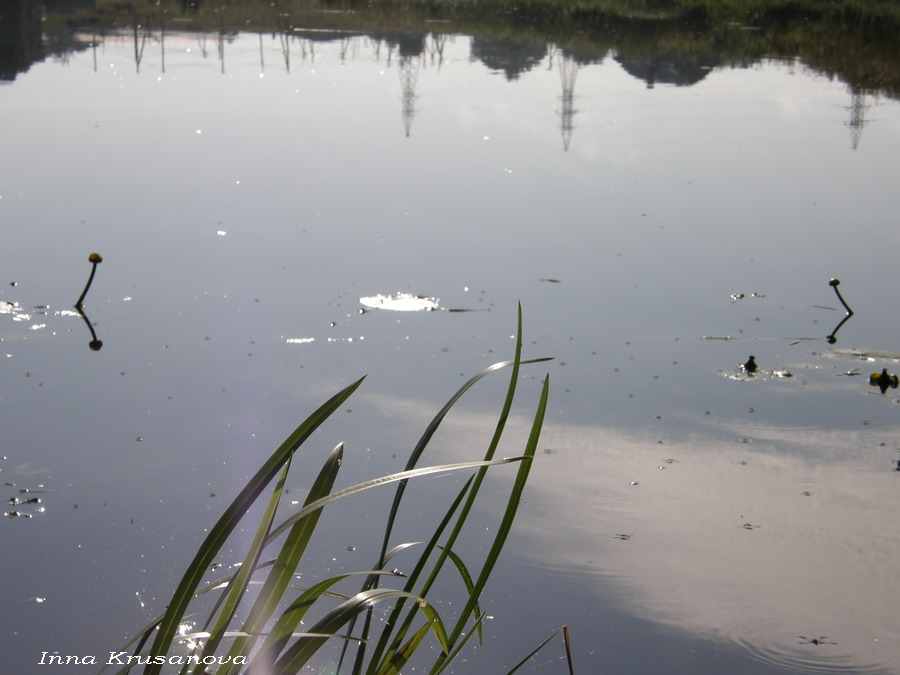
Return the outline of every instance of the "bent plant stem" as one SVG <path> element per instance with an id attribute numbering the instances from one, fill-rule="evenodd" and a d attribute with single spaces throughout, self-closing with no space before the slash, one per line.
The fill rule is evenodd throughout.
<path id="1" fill-rule="evenodd" d="M 846 316 L 840 321 L 830 334 L 826 337 L 826 341 L 830 344 L 834 344 L 836 341 L 836 334 L 840 329 L 849 319 L 854 313 L 842 296 L 838 288 L 840 284 L 840 279 L 832 278 L 829 282 L 829 284 L 834 290 L 839 300 L 847 312 Z"/>
<path id="2" fill-rule="evenodd" d="M 83 306 L 79 304 L 74 307 L 87 326 L 91 335 L 91 340 L 89 343 L 89 348 L 93 351 L 98 351 L 102 348 L 103 344 L 97 337 L 96 332 L 90 320 L 84 311 Z"/>
<path id="3" fill-rule="evenodd" d="M 82 292 L 74 306 L 80 311 L 82 310 L 84 300 L 91 286 L 96 272 L 97 266 L 103 260 L 99 253 L 90 253 L 89 260 L 92 264 L 90 275 Z"/>
<path id="4" fill-rule="evenodd" d="M 838 279 L 832 279 L 829 283 L 834 290 L 839 300 L 844 307 L 847 313 L 848 317 L 853 315 L 855 313 L 853 311 L 846 302 L 838 289 L 840 282 Z"/>

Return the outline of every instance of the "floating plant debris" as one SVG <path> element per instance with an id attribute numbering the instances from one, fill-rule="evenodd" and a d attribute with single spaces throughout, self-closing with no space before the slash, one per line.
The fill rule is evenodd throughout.
<path id="1" fill-rule="evenodd" d="M 850 348 L 833 348 L 822 353 L 822 356 L 828 358 L 837 358 L 857 360 L 872 362 L 879 360 L 888 360 L 896 362 L 900 362 L 900 352 L 896 352 L 883 350 L 870 350 Z"/>
<path id="2" fill-rule="evenodd" d="M 360 298 L 360 302 L 366 309 L 381 309 L 393 311 L 433 311 L 442 309 L 437 298 L 421 295 L 415 295 L 407 293 L 398 293 L 391 295 L 384 295 L 380 294 L 373 296 Z"/>
<path id="3" fill-rule="evenodd" d="M 762 298 L 767 297 L 763 294 L 757 293 L 752 293 L 747 294 L 743 293 L 732 293 L 730 297 L 732 302 L 736 302 L 743 299 L 748 298 Z"/>
<path id="4" fill-rule="evenodd" d="M 728 379 L 751 382 L 752 381 L 760 381 L 773 378 L 780 379 L 788 379 L 793 378 L 793 374 L 787 369 L 772 369 L 774 370 L 758 369 L 753 372 L 748 372 L 742 364 L 736 371 L 717 371 L 720 375 Z"/>
<path id="5" fill-rule="evenodd" d="M 430 296 L 409 294 L 400 292 L 392 295 L 378 295 L 360 298 L 361 307 L 359 313 L 364 314 L 370 310 L 377 309 L 408 312 L 424 311 L 472 312 L 477 311 L 488 311 L 488 308 L 479 309 L 465 308 L 450 308 L 441 306 L 437 298 Z"/>

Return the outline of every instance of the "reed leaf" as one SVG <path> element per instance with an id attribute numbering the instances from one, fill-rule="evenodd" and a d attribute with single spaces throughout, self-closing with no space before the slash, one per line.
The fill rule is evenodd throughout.
<path id="1" fill-rule="evenodd" d="M 150 650 L 153 655 L 163 655 L 167 653 L 177 630 L 178 625 L 207 569 L 245 513 L 290 457 L 321 424 L 325 422 L 360 385 L 363 377 L 340 391 L 323 404 L 296 428 L 250 480 L 212 528 L 182 578 L 159 625 L 158 631 Z M 158 675 L 161 671 L 161 665 L 156 663 L 146 666 L 145 675 Z"/>
<path id="2" fill-rule="evenodd" d="M 351 642 L 357 643 L 352 675 L 396 675 L 406 668 L 431 632 L 441 648 L 432 663 L 432 674 L 444 671 L 474 635 L 481 641 L 484 616 L 479 601 L 509 535 L 536 452 L 548 400 L 549 377 L 545 378 L 527 442 L 520 457 L 494 458 L 511 413 L 521 366 L 549 359 L 522 359 L 522 311 L 519 305 L 514 359 L 486 367 L 460 387 L 427 425 L 401 471 L 333 491 L 341 463 L 343 444 L 337 445 L 322 466 L 300 510 L 275 525 L 295 451 L 361 386 L 362 378 L 338 392 L 301 423 L 260 468 L 211 529 L 182 578 L 165 612 L 127 642 L 136 656 L 167 656 L 176 639 L 205 640 L 198 661 L 214 656 L 228 639 L 231 645 L 216 675 L 236 675 L 249 659 L 249 675 L 293 674 L 305 667 L 327 641 L 337 639 L 344 641 L 338 673 Z M 335 501 L 377 487 L 396 483 L 378 559 L 372 570 L 339 574 L 305 588 L 292 584 L 325 507 Z M 432 438 L 454 405 L 484 376 L 510 366 L 510 379 L 495 428 L 481 460 L 417 467 Z M 460 489 L 427 542 L 408 542 L 389 546 L 408 481 L 413 478 L 462 470 L 474 471 Z M 490 467 L 518 463 L 505 508 L 488 552 L 478 565 L 471 568 L 454 549 Z M 245 514 L 277 475 L 278 480 L 266 505 L 252 541 L 238 570 L 201 587 L 201 579 Z M 427 598 L 438 576 L 446 569 L 459 576 L 465 588 L 465 601 L 449 633 L 441 616 Z M 221 591 L 203 629 L 187 634 L 176 634 L 192 599 L 212 591 Z M 384 569 L 394 556 L 415 546 L 423 547 L 401 590 L 377 588 L 383 576 L 406 576 Z M 385 601 L 393 604 L 369 660 L 365 663 L 374 606 Z M 330 610 L 316 611 L 320 617 L 308 631 L 298 630 L 302 620 L 328 596 L 341 602 Z M 240 604 L 252 584 L 262 585 L 239 630 L 234 630 Z M 336 585 L 354 574 L 366 577 L 359 592 L 350 597 L 332 591 Z M 273 559 L 261 561 L 264 549 L 277 543 L 280 549 Z M 159 674 L 163 666 L 154 659 L 143 671 L 151 675 Z M 513 669 L 517 669 L 558 634 L 558 630 Z M 366 620 L 358 637 L 353 632 L 358 618 Z M 265 579 L 254 579 L 255 573 L 267 568 Z M 193 672 L 207 674 L 207 668 L 199 664 Z M 298 593 L 292 600 L 287 597 L 290 590 Z"/>
<path id="3" fill-rule="evenodd" d="M 273 565 L 242 629 L 251 635 L 262 630 L 274 612 L 293 576 L 312 536 L 322 512 L 322 507 L 311 511 L 305 516 L 294 523 L 275 560 Z M 305 500 L 304 507 L 328 495 L 332 489 L 341 465 L 343 454 L 343 443 L 334 448 L 324 463 Z M 255 638 L 234 640 L 229 655 L 233 657 L 240 655 L 248 656 L 255 643 Z M 237 670 L 232 657 L 229 667 L 220 669 L 221 675 L 229 675 Z"/>
<path id="4" fill-rule="evenodd" d="M 416 630 L 410 640 L 394 653 L 388 662 L 382 665 L 378 672 L 378 675 L 399 675 L 411 656 L 413 655 L 429 632 L 430 627 L 430 623 L 425 623 Z"/>
<path id="5" fill-rule="evenodd" d="M 437 542 L 442 535 L 472 484 L 472 476 L 466 482 L 449 508 L 420 556 L 409 577 L 404 590 L 412 592 L 418 581 L 433 552 L 438 546 Z M 392 629 L 395 625 L 404 606 L 404 598 L 399 598 L 396 603 L 394 608 L 385 623 L 385 627 L 371 657 L 373 667 L 384 659 L 390 659 L 393 652 L 387 652 L 387 656 L 383 657 L 387 644 L 391 637 Z M 397 634 L 393 641 L 393 649 L 397 648 L 404 638 L 415 616 L 415 612 L 411 611 L 401 627 L 397 630 Z M 399 546 L 392 549 L 388 556 L 392 557 Z M 358 667 L 362 666 L 360 653 L 358 657 Z"/>
<path id="6" fill-rule="evenodd" d="M 251 575 L 255 570 L 266 538 L 271 528 L 291 464 L 291 458 L 288 457 L 247 553 L 243 562 L 235 575 L 233 575 L 228 585 L 224 603 L 218 610 L 217 618 L 201 653 L 201 662 L 204 656 L 215 654 L 221 641 L 233 619 L 239 603 L 249 584 Z M 182 672 L 187 672 L 187 663 Z"/>
<path id="7" fill-rule="evenodd" d="M 507 506 L 491 548 L 486 558 L 479 576 L 465 606 L 448 638 L 451 646 L 463 631 L 469 615 L 473 612 L 479 597 L 498 559 L 512 526 L 536 451 L 545 414 L 549 393 L 549 375 L 544 378 L 542 390 L 524 454 L 524 460 L 520 465 L 507 502 Z M 440 673 L 449 662 L 440 654 L 431 673 Z"/>
<path id="8" fill-rule="evenodd" d="M 574 675 L 574 671 L 571 654 L 568 626 L 561 626 L 554 631 L 539 645 L 509 671 L 508 675 L 512 675 L 528 661 L 548 644 L 550 643 L 555 636 L 561 633 L 563 634 L 565 648 L 567 659 L 567 663 L 569 675 Z"/>
<path id="9" fill-rule="evenodd" d="M 311 628 L 310 632 L 330 634 L 350 622 L 353 617 L 369 609 L 379 602 L 403 596 L 409 597 L 418 603 L 429 620 L 429 626 L 444 652 L 449 649 L 446 632 L 439 614 L 421 597 L 402 591 L 390 589 L 373 589 L 360 593 L 332 610 L 323 617 Z M 286 675 L 298 672 L 324 643 L 328 638 L 314 637 L 310 638 L 302 638 L 293 644 L 275 664 L 272 673 L 276 675 Z"/>
<path id="10" fill-rule="evenodd" d="M 522 308 L 519 302 L 517 316 L 516 346 L 513 360 L 496 363 L 484 369 L 468 380 L 449 400 L 431 421 L 408 459 L 407 468 L 414 466 L 419 460 L 430 440 L 445 417 L 461 397 L 473 386 L 485 376 L 500 369 L 511 366 L 510 380 L 499 418 L 492 438 L 484 457 L 486 461 L 491 460 L 496 451 L 510 412 L 514 398 L 520 365 L 552 360 L 548 358 L 540 358 L 523 361 L 521 357 L 522 343 Z M 426 594 L 442 569 L 447 554 L 452 548 L 472 507 L 486 472 L 486 468 L 477 473 L 474 484 L 469 492 L 467 500 L 443 549 L 443 553 L 433 565 L 432 571 L 420 592 Z M 401 482 L 397 488 L 388 518 L 382 545 L 382 553 L 387 548 L 407 483 Z M 362 635 L 363 640 L 360 644 L 360 652 L 353 675 L 359 675 L 361 666 L 362 656 L 367 642 L 370 622 L 367 618 Z M 377 664 L 376 659 L 372 659 L 368 671 L 369 675 L 373 675 Z"/>
<path id="11" fill-rule="evenodd" d="M 388 484 L 433 474 L 456 471 L 473 468 L 477 469 L 487 467 L 500 465 L 524 460 L 525 456 L 516 456 L 489 461 L 471 461 L 438 465 L 394 473 L 360 483 L 340 490 L 307 505 L 273 530 L 268 537 L 267 545 L 297 521 L 312 512 L 330 503 L 372 488 Z"/>
<path id="12" fill-rule="evenodd" d="M 365 571 L 340 575 L 322 581 L 306 590 L 284 611 L 268 634 L 260 650 L 254 658 L 247 671 L 247 675 L 260 672 L 265 673 L 269 672 L 290 638 L 297 634 L 293 632 L 316 601 L 325 594 L 335 584 L 355 574 L 379 575 L 384 574 L 395 576 L 403 576 L 396 572 L 380 570 Z"/>

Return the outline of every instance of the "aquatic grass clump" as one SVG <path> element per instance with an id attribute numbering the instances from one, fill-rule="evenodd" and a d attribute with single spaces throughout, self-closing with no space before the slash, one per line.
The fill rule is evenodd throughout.
<path id="1" fill-rule="evenodd" d="M 450 665 L 473 636 L 482 639 L 481 625 L 486 615 L 478 602 L 508 537 L 533 462 L 547 405 L 550 378 L 546 375 L 527 440 L 520 456 L 494 458 L 511 411 L 521 366 L 549 359 L 521 360 L 521 307 L 514 359 L 488 366 L 463 385 L 429 423 L 402 471 L 339 490 L 332 490 L 342 462 L 343 444 L 337 445 L 320 468 L 301 509 L 279 524 L 275 523 L 295 454 L 309 438 L 362 384 L 363 377 L 335 394 L 297 427 L 254 475 L 214 525 L 185 572 L 166 609 L 122 648 L 119 674 L 143 665 L 145 675 L 161 673 L 164 666 L 181 665 L 180 673 L 198 675 L 202 673 L 266 675 L 296 673 L 303 669 L 325 644 L 337 640 L 345 646 L 333 672 L 376 675 L 400 673 L 413 656 L 427 660 L 431 673 L 440 673 Z M 381 548 L 373 568 L 328 577 L 308 588 L 293 585 L 300 568 L 307 574 L 316 574 L 303 563 L 306 550 L 327 504 L 388 484 L 396 484 L 395 495 L 388 514 Z M 497 423 L 485 453 L 481 460 L 421 467 L 417 466 L 436 430 L 459 399 L 484 376 L 510 367 L 510 379 Z M 472 473 L 447 508 L 428 542 L 394 541 L 394 528 L 408 481 L 422 476 L 461 471 Z M 507 465 L 517 467 L 501 519 L 485 556 L 474 564 L 454 548 L 465 525 L 484 529 L 481 523 L 471 523 L 474 503 L 488 470 Z M 204 584 L 208 569 L 246 513 L 274 480 L 274 487 L 238 571 Z M 432 600 L 436 579 L 449 575 L 462 580 L 466 595 L 451 605 L 463 607 L 452 617 Z M 195 616 L 194 600 L 210 592 L 220 592 L 201 630 L 184 630 L 189 618 Z M 418 549 L 421 553 L 407 576 L 389 568 L 392 558 L 400 552 Z M 562 631 L 571 673 L 568 629 L 562 626 L 509 672 L 513 672 Z M 359 590 L 349 595 L 336 592 L 356 575 L 364 578 Z M 387 620 L 373 621 L 372 609 L 380 603 L 390 603 Z M 440 649 L 419 651 L 430 635 Z M 273 559 L 263 560 L 265 549 L 280 546 Z M 380 587 L 402 578 L 402 588 Z M 248 590 L 253 583 L 259 589 L 250 603 Z M 298 629 L 307 616 L 313 617 L 309 628 Z"/>

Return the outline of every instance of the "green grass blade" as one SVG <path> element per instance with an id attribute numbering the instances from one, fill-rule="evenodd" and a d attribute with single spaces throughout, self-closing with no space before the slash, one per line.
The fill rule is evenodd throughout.
<path id="1" fill-rule="evenodd" d="M 522 316 L 521 305 L 519 305 L 517 326 L 516 343 L 514 358 L 511 362 L 503 362 L 512 365 L 508 387 L 499 418 L 493 435 L 485 455 L 485 460 L 490 460 L 496 451 L 500 441 L 514 401 L 519 369 L 521 362 L 522 338 Z M 453 547 L 472 508 L 486 473 L 486 469 L 478 471 L 474 479 L 474 483 L 455 525 L 442 551 L 420 593 L 426 596 L 443 566 L 446 558 Z M 458 621 L 463 622 L 467 621 L 467 615 L 462 615 Z M 456 638 L 452 636 L 451 643 Z"/>
<path id="2" fill-rule="evenodd" d="M 395 661 L 397 652 L 405 648 L 400 646 L 421 607 L 415 606 L 411 608 L 392 642 L 391 647 L 382 657 L 385 642 L 389 634 L 387 627 L 391 626 L 402 608 L 404 599 L 402 598 L 397 601 L 397 605 L 386 623 L 386 627 L 378 644 L 373 652 L 369 672 L 373 673 L 381 671 L 387 664 Z M 470 596 L 474 591 L 474 585 L 467 567 L 461 558 L 455 552 L 448 552 L 441 559 L 449 558 L 456 568 Z M 482 626 L 479 619 L 475 624 L 473 633 L 478 635 L 480 644 L 482 641 Z M 476 616 L 483 616 L 476 601 L 474 612 Z M 410 581 L 405 590 L 412 591 L 414 580 L 411 576 Z M 423 592 L 418 593 L 424 596 Z"/>
<path id="3" fill-rule="evenodd" d="M 433 474 L 493 466 L 523 461 L 525 456 L 515 456 L 489 461 L 472 461 L 438 465 L 394 473 L 341 489 L 327 496 L 308 504 L 273 530 L 269 537 L 269 543 L 297 521 L 312 512 L 328 504 L 338 500 L 369 489 L 396 482 Z"/>
<path id="4" fill-rule="evenodd" d="M 404 589 L 409 592 L 413 591 L 439 540 L 469 489 L 473 478 L 469 477 L 448 509 L 419 558 L 410 574 Z M 405 603 L 404 598 L 399 598 L 385 623 L 385 627 L 375 648 L 372 653 L 370 666 L 368 672 L 373 673 L 376 667 L 385 659 L 384 655 L 392 633 L 392 629 L 396 624 Z M 397 630 L 397 635 L 393 640 L 394 648 L 401 643 L 411 625 L 415 612 L 410 612 L 408 617 Z M 402 545 L 395 547 L 389 552 L 381 566 L 385 566 L 387 562 Z M 358 661 L 360 668 L 362 654 Z"/>
<path id="5" fill-rule="evenodd" d="M 443 665 L 435 672 L 440 673 L 452 664 L 454 660 L 463 649 L 470 639 L 476 634 L 481 634 L 482 630 L 482 625 L 486 615 L 483 613 L 476 616 L 474 623 L 473 630 L 468 631 L 453 647 L 453 649 L 443 662 Z"/>
<path id="6" fill-rule="evenodd" d="M 473 611 L 476 616 L 481 614 L 480 608 L 475 593 L 475 587 L 470 573 L 462 558 L 453 551 L 447 551 L 447 555 L 456 568 L 468 592 L 470 597 L 475 596 L 475 602 L 473 607 Z M 478 639 L 480 645 L 483 639 L 481 621 L 476 626 L 476 631 Z"/>
<path id="7" fill-rule="evenodd" d="M 545 357 L 521 361 L 522 338 L 522 310 L 520 302 L 518 306 L 517 321 L 517 334 L 515 356 L 514 360 L 495 363 L 473 376 L 454 394 L 431 421 L 414 448 L 407 462 L 406 469 L 412 469 L 417 463 L 434 434 L 448 413 L 464 394 L 481 379 L 491 373 L 509 366 L 513 368 L 508 391 L 498 423 L 488 451 L 485 455 L 486 460 L 492 459 L 506 423 L 513 400 L 520 365 L 524 363 L 528 364 L 552 360 Z M 389 512 L 382 544 L 382 557 L 388 548 L 391 535 L 405 490 L 406 482 L 401 482 L 398 486 Z M 484 476 L 484 470 L 478 473 L 474 486 L 447 546 L 448 550 L 456 539 L 474 500 Z M 368 637 L 368 620 L 362 635 L 363 640 L 360 645 L 360 654 L 357 659 L 354 675 L 358 675 Z M 430 580 L 426 585 L 426 590 L 436 577 L 437 573 L 443 566 L 443 557 L 436 562 Z M 363 590 L 373 587 L 364 585 Z"/>
<path id="8" fill-rule="evenodd" d="M 214 655 L 228 627 L 232 622 L 239 603 L 249 584 L 251 574 L 255 571 L 266 538 L 271 528 L 282 494 L 291 463 L 291 457 L 289 456 L 270 499 L 244 560 L 229 584 L 225 600 L 218 613 L 216 621 L 202 650 L 200 660 L 209 655 Z"/>
<path id="9" fill-rule="evenodd" d="M 447 644 L 446 633 L 438 613 L 422 598 L 403 591 L 388 589 L 373 589 L 358 594 L 329 612 L 310 629 L 311 633 L 334 634 L 340 628 L 350 622 L 353 617 L 369 609 L 380 602 L 406 596 L 418 602 L 428 617 L 431 628 L 443 650 Z M 326 638 L 313 637 L 315 638 L 302 638 L 293 644 L 275 664 L 271 672 L 277 675 L 287 675 L 297 673 L 324 643 Z"/>
<path id="10" fill-rule="evenodd" d="M 390 660 L 379 669 L 377 675 L 400 675 L 403 668 L 414 653 L 430 630 L 430 623 L 425 623 L 418 629 L 413 634 L 409 641 L 393 653 Z"/>
<path id="11" fill-rule="evenodd" d="M 310 512 L 339 499 L 344 498 L 365 490 L 391 483 L 437 473 L 473 468 L 479 469 L 484 467 L 522 461 L 523 457 L 513 457 L 487 462 L 479 461 L 448 464 L 403 471 L 378 478 L 345 488 L 307 505 L 296 514 L 277 527 L 270 535 L 270 540 L 272 540 L 298 520 L 304 517 Z M 353 620 L 351 620 L 351 627 L 349 632 L 352 633 Z M 366 640 L 366 635 L 364 634 L 361 640 Z"/>
<path id="12" fill-rule="evenodd" d="M 316 429 L 330 417 L 340 406 L 363 383 L 361 378 L 336 394 L 308 417 L 281 445 L 250 480 L 212 528 L 186 571 L 171 600 L 161 622 L 150 652 L 155 655 L 167 655 L 178 625 L 207 569 L 243 516 L 288 459 Z M 159 675 L 162 664 L 151 664 L 145 668 L 145 675 Z"/>
<path id="13" fill-rule="evenodd" d="M 293 576 L 312 536 L 322 513 L 322 506 L 295 522 L 280 550 L 260 592 L 241 630 L 251 634 L 261 631 L 274 612 Z M 343 443 L 334 448 L 323 465 L 308 493 L 304 507 L 330 494 L 341 465 L 343 454 Z M 228 656 L 232 656 L 229 667 L 222 668 L 219 672 L 223 675 L 237 671 L 238 667 L 234 665 L 235 657 L 240 654 L 248 656 L 255 643 L 253 638 L 234 640 Z"/>
<path id="14" fill-rule="evenodd" d="M 489 366 L 470 378 L 448 401 L 429 423 L 410 455 L 405 468 L 409 470 L 415 467 L 428 444 L 446 416 L 461 397 L 479 381 L 491 373 L 506 367 L 513 366 L 517 372 L 519 363 L 535 363 L 550 360 L 549 358 L 538 358 L 524 361 L 515 360 L 498 362 Z M 401 483 L 397 489 L 387 523 L 385 535 L 383 542 L 382 554 L 386 551 L 390 537 L 405 487 L 405 483 Z"/>
<path id="15" fill-rule="evenodd" d="M 474 588 L 449 637 L 450 644 L 453 644 L 463 631 L 469 616 L 472 612 L 502 550 L 516 514 L 537 447 L 545 414 L 549 392 L 549 374 L 544 380 L 542 391 L 524 453 L 525 459 L 520 466 L 514 483 L 498 530 Z M 432 672 L 437 672 L 444 660 L 440 655 Z"/>
<path id="16" fill-rule="evenodd" d="M 296 635 L 295 630 L 315 602 L 337 583 L 351 576 L 359 574 L 401 576 L 394 572 L 379 570 L 371 570 L 366 572 L 359 572 L 344 574 L 324 580 L 304 591 L 282 614 L 267 635 L 264 643 L 250 665 L 248 672 L 266 672 L 272 668 L 276 660 L 290 638 Z"/>
<path id="17" fill-rule="evenodd" d="M 512 675 L 536 654 L 548 644 L 550 643 L 553 638 L 561 632 L 563 633 L 566 652 L 569 675 L 574 675 L 574 671 L 572 663 L 571 654 L 568 631 L 568 626 L 561 626 L 554 631 L 539 645 L 515 666 L 511 669 L 507 675 Z"/>

